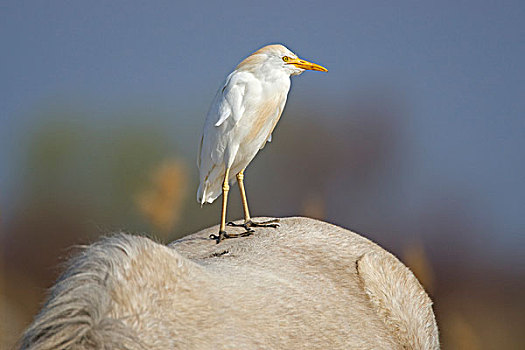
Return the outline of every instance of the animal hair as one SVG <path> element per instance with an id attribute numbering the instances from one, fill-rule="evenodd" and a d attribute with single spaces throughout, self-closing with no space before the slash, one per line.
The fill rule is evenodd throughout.
<path id="1" fill-rule="evenodd" d="M 118 348 L 127 350 L 146 349 L 136 335 L 134 331 L 117 318 L 108 317 L 112 302 L 111 291 L 114 287 L 115 277 L 121 265 L 130 255 L 130 250 L 134 248 L 137 237 L 122 234 L 118 234 L 111 237 L 100 240 L 69 261 L 69 266 L 50 291 L 49 298 L 31 325 L 25 332 L 21 342 L 21 348 L 38 350 L 42 349 L 114 349 Z"/>
<path id="2" fill-rule="evenodd" d="M 439 349 L 439 343 L 437 327 L 429 298 L 411 271 L 392 255 L 360 235 L 327 223 L 306 218 L 281 218 L 281 227 L 258 229 L 254 236 L 226 240 L 218 244 L 208 238 L 211 233 L 216 233 L 217 227 L 206 229 L 165 246 L 144 237 L 119 234 L 101 239 L 70 260 L 69 266 L 51 289 L 48 299 L 20 340 L 20 349 L 130 349 L 338 349 Z"/>

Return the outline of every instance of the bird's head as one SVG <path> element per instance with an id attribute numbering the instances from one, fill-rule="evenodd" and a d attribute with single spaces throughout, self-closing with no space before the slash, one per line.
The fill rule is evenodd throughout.
<path id="1" fill-rule="evenodd" d="M 311 70 L 327 72 L 327 69 L 317 64 L 301 59 L 294 53 L 283 45 L 275 44 L 263 47 L 249 56 L 238 65 L 236 69 L 240 70 L 259 71 L 265 73 L 269 71 L 281 71 L 289 75 L 298 75 L 302 73 L 306 70 Z"/>

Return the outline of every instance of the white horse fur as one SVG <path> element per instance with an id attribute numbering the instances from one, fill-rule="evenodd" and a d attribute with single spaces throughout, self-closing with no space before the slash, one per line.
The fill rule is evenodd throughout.
<path id="1" fill-rule="evenodd" d="M 437 326 L 429 298 L 411 271 L 392 255 L 362 236 L 333 225 L 307 218 L 285 218 L 278 229 L 259 228 L 253 236 L 225 240 L 218 245 L 207 237 L 218 230 L 213 227 L 174 242 L 167 247 L 144 237 L 119 234 L 98 241 L 70 260 L 70 265 L 52 289 L 47 302 L 23 336 L 20 345 L 22 349 L 364 349 L 439 349 Z"/>

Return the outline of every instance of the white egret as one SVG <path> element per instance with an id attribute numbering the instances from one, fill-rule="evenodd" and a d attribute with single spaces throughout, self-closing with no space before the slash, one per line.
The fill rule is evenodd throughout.
<path id="1" fill-rule="evenodd" d="M 222 202 L 221 221 L 218 236 L 213 235 L 218 244 L 224 238 L 236 237 L 240 234 L 229 234 L 225 233 L 227 202 L 230 182 L 237 178 L 244 211 L 244 224 L 238 225 L 231 223 L 229 225 L 245 227 L 246 232 L 240 235 L 250 235 L 253 231 L 249 227 L 276 227 L 278 220 L 274 220 L 258 223 L 251 220 L 244 185 L 244 171 L 260 149 L 271 140 L 271 135 L 284 109 L 291 83 L 290 76 L 302 74 L 305 70 L 328 71 L 324 67 L 301 59 L 282 44 L 265 46 L 244 59 L 226 79 L 216 95 L 205 122 L 199 150 L 198 163 L 200 175 L 200 184 L 197 195 L 198 203 L 212 203 L 222 192 L 223 198 Z"/>

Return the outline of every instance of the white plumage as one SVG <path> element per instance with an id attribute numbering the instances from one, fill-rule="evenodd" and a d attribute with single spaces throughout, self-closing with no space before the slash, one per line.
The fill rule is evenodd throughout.
<path id="1" fill-rule="evenodd" d="M 226 169 L 230 169 L 228 182 L 245 169 L 265 143 L 271 139 L 271 134 L 283 111 L 291 84 L 289 76 L 301 74 L 305 69 L 327 71 L 323 67 L 300 59 L 292 52 L 282 45 L 269 45 L 260 49 L 242 61 L 228 77 L 217 93 L 208 114 L 205 122 L 199 150 L 198 164 L 200 175 L 200 184 L 197 195 L 198 203 L 212 203 L 223 191 Z"/>

